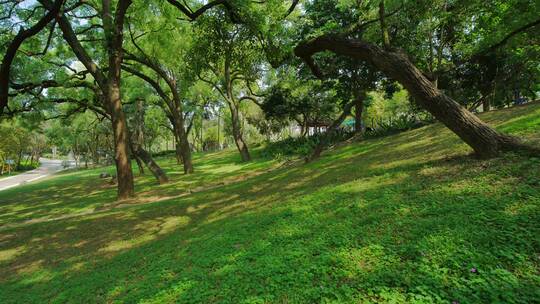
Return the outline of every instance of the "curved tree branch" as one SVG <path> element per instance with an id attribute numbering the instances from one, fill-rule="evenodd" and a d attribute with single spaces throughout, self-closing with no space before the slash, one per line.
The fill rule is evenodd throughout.
<path id="1" fill-rule="evenodd" d="M 8 102 L 9 81 L 11 65 L 19 48 L 25 40 L 39 33 L 44 28 L 58 15 L 65 0 L 56 0 L 45 15 L 32 27 L 26 30 L 21 29 L 10 43 L 2 60 L 0 67 L 0 116 L 3 112 L 4 108 Z"/>
<path id="2" fill-rule="evenodd" d="M 193 21 L 203 14 L 208 10 L 219 5 L 223 5 L 228 12 L 232 21 L 236 23 L 240 21 L 239 17 L 236 14 L 231 4 L 226 0 L 217 0 L 209 2 L 201 7 L 195 11 L 191 10 L 188 6 L 179 2 L 175 0 L 167 0 L 168 4 L 169 3 L 181 11 L 183 14 L 189 18 L 189 21 Z"/>
<path id="3" fill-rule="evenodd" d="M 496 50 L 504 45 L 513 37 L 529 29 L 537 26 L 540 25 L 540 19 L 536 19 L 538 20 L 533 21 L 522 26 L 512 31 L 506 35 L 503 39 L 491 46 L 475 54 L 471 57 L 471 61 L 477 60 L 478 59 Z"/>

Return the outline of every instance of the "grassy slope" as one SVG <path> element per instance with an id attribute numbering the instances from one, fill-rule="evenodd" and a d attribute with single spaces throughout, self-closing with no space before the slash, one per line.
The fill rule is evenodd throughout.
<path id="1" fill-rule="evenodd" d="M 162 162 L 175 182 L 157 188 L 149 175 L 136 180 L 141 199 L 130 203 L 158 202 L 109 210 L 115 190 L 96 177 L 99 170 L 68 173 L 49 180 L 0 193 L 0 261 L 0 303 L 85 302 L 202 303 L 395 302 L 528 303 L 540 299 L 540 239 L 540 159 L 510 155 L 487 161 L 477 161 L 465 156 L 470 150 L 439 124 L 384 138 L 370 140 L 337 149 L 312 164 L 279 167 L 274 162 L 258 160 L 249 164 L 238 164 L 234 151 L 196 156 L 198 174 L 183 177 L 171 160 Z M 540 104 L 489 113 L 485 118 L 502 130 L 523 136 L 540 144 Z M 103 210 L 95 214 L 42 223 L 24 224 L 24 220 L 50 218 L 94 210 Z M 217 186 L 211 189 L 200 188 L 204 183 Z M 194 193 L 186 195 L 186 188 L 195 189 Z"/>

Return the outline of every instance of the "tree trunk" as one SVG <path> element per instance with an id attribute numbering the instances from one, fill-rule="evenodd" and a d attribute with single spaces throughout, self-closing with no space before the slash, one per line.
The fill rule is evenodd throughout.
<path id="1" fill-rule="evenodd" d="M 217 136 L 218 150 L 221 150 L 220 132 L 220 122 L 221 116 L 218 111 L 217 129 Z"/>
<path id="2" fill-rule="evenodd" d="M 482 102 L 483 108 L 483 112 L 487 112 L 491 110 L 491 105 L 489 97 L 488 98 L 484 98 Z"/>
<path id="3" fill-rule="evenodd" d="M 164 70 L 160 65 L 150 61 L 146 58 L 140 58 L 132 54 L 128 54 L 129 58 L 150 68 L 163 78 L 169 87 L 172 96 L 169 96 L 162 88 L 159 83 L 155 81 L 150 77 L 139 71 L 128 66 L 123 67 L 125 70 L 142 79 L 152 86 L 163 100 L 165 104 L 162 104 L 173 127 L 174 134 L 177 140 L 176 150 L 178 164 L 182 159 L 185 174 L 194 173 L 191 154 L 191 148 L 189 144 L 188 137 L 185 127 L 182 105 L 182 101 L 180 96 L 176 78 Z"/>
<path id="4" fill-rule="evenodd" d="M 306 157 L 306 162 L 310 162 L 320 157 L 321 154 L 327 144 L 327 142 L 330 138 L 330 137 L 334 135 L 339 128 L 339 127 L 350 113 L 353 106 L 356 106 L 356 100 L 353 102 L 351 102 L 345 106 L 341 115 L 330 125 L 321 139 L 321 140 L 314 149 L 311 155 L 307 159 Z"/>
<path id="5" fill-rule="evenodd" d="M 362 41 L 344 38 L 337 35 L 330 36 L 324 35 L 300 44 L 295 49 L 295 54 L 305 60 L 315 74 L 320 77 L 322 76 L 311 56 L 316 53 L 327 50 L 335 53 L 369 62 L 390 77 L 401 83 L 415 99 L 417 103 L 429 112 L 457 135 L 472 148 L 479 157 L 486 158 L 498 155 L 501 151 L 525 149 L 531 151 L 536 149 L 528 147 L 520 143 L 518 139 L 498 132 L 461 106 L 455 101 L 438 90 L 422 73 L 419 69 L 415 67 L 403 52 L 395 50 L 385 50 L 373 44 Z"/>
<path id="6" fill-rule="evenodd" d="M 141 176 L 145 174 L 144 169 L 143 163 L 140 157 L 135 153 L 134 149 L 132 149 L 134 158 L 137 164 L 139 172 L 140 177 Z"/>
<path id="7" fill-rule="evenodd" d="M 23 150 L 19 150 L 16 164 L 16 170 L 21 170 L 21 162 L 22 158 Z"/>
<path id="8" fill-rule="evenodd" d="M 184 121 L 181 113 L 177 111 L 174 113 L 172 113 L 175 124 L 174 131 L 175 129 L 177 140 L 177 153 L 178 149 L 182 158 L 183 165 L 185 174 L 190 174 L 194 172 L 191 155 L 191 150 L 187 136 L 184 126 Z"/>
<path id="9" fill-rule="evenodd" d="M 119 85 L 114 81 L 109 84 L 109 90 L 105 102 L 110 105 L 110 112 L 112 121 L 115 150 L 115 159 L 118 184 L 118 199 L 124 199 L 133 197 L 135 193 L 134 188 L 134 183 L 131 163 L 128 152 L 128 142 L 129 138 L 126 119 L 121 105 Z"/>
<path id="10" fill-rule="evenodd" d="M 309 131 L 309 127 L 307 117 L 304 121 L 304 124 L 302 126 L 302 137 L 306 137 L 308 135 Z"/>
<path id="11" fill-rule="evenodd" d="M 363 112 L 364 102 L 366 96 L 366 92 L 360 92 L 355 98 L 354 104 L 355 110 L 355 133 L 358 134 L 362 134 L 363 132 L 362 117 Z"/>
<path id="12" fill-rule="evenodd" d="M 238 108 L 229 101 L 229 105 L 231 113 L 232 131 L 236 146 L 240 154 L 242 161 L 246 162 L 251 160 L 251 158 L 247 145 L 244 140 L 242 134 L 242 130 L 240 125 L 240 121 L 239 117 Z"/>
<path id="13" fill-rule="evenodd" d="M 179 165 L 183 163 L 182 156 L 182 151 L 179 142 L 177 133 L 176 132 L 174 136 L 176 139 L 175 148 L 177 164 Z"/>
<path id="14" fill-rule="evenodd" d="M 168 178 L 166 174 L 159 165 L 155 162 L 151 156 L 147 151 L 143 149 L 141 145 L 134 145 L 132 150 L 135 155 L 135 158 L 143 161 L 155 177 L 158 180 L 159 184 L 164 184 L 168 182 Z"/>
<path id="15" fill-rule="evenodd" d="M 108 56 L 108 75 L 106 83 L 105 102 L 106 108 L 110 111 L 112 124 L 115 147 L 115 157 L 118 185 L 118 200 L 127 199 L 135 195 L 133 174 L 129 154 L 129 136 L 125 114 L 122 108 L 120 89 L 121 77 L 121 65 L 123 61 L 123 28 L 126 11 L 131 4 L 131 0 L 119 0 L 113 17 L 110 0 L 102 0 L 102 16 Z"/>
<path id="16" fill-rule="evenodd" d="M 175 155 L 177 162 L 178 166 L 179 165 L 183 163 L 182 156 L 182 152 L 180 144 L 179 135 L 180 131 L 177 131 L 177 124 L 175 120 L 172 116 L 173 115 L 167 115 L 172 126 L 173 140 L 173 145 L 175 149 Z"/>

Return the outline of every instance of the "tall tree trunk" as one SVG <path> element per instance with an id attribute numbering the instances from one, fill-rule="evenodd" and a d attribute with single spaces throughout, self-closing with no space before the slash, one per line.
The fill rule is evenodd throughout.
<path id="1" fill-rule="evenodd" d="M 114 18 L 110 0 L 102 0 L 102 10 L 101 14 L 108 58 L 108 73 L 107 77 L 104 72 L 88 53 L 79 40 L 68 19 L 64 14 L 59 15 L 56 19 L 63 34 L 64 39 L 69 45 L 79 60 L 91 74 L 100 88 L 103 95 L 103 100 L 104 106 L 111 116 L 115 149 L 115 160 L 117 167 L 118 189 L 118 199 L 124 199 L 134 196 L 134 189 L 133 176 L 128 151 L 128 136 L 126 120 L 122 107 L 120 96 L 120 86 L 121 64 L 123 60 L 123 27 L 127 10 L 132 3 L 132 0 L 118 0 L 115 12 L 114 13 Z M 52 4 L 50 0 L 38 0 L 43 4 L 51 11 L 52 9 Z"/>
<path id="2" fill-rule="evenodd" d="M 112 121 L 115 150 L 115 160 L 118 184 L 118 199 L 125 199 L 135 195 L 134 184 L 132 169 L 128 151 L 128 142 L 129 138 L 126 119 L 122 107 L 120 96 L 120 89 L 118 85 L 115 81 L 111 81 L 107 96 L 105 102 L 110 105 L 110 112 Z"/>
<path id="3" fill-rule="evenodd" d="M 21 165 L 23 150 L 19 150 L 16 163 L 16 170 L 21 170 Z"/>
<path id="4" fill-rule="evenodd" d="M 185 129 L 184 124 L 184 120 L 181 113 L 176 111 L 172 113 L 175 124 L 174 130 L 176 131 L 177 143 L 177 151 L 179 150 L 181 155 L 185 174 L 190 174 L 194 172 L 191 155 L 191 150 Z"/>
<path id="5" fill-rule="evenodd" d="M 135 195 L 133 174 L 129 154 L 129 135 L 127 127 L 127 123 L 122 106 L 120 89 L 121 77 L 121 65 L 123 61 L 123 28 L 126 11 L 133 1 L 129 0 L 119 0 L 113 17 L 110 0 L 102 0 L 102 12 L 103 26 L 106 39 L 106 45 L 108 56 L 108 75 L 106 83 L 105 103 L 111 115 L 115 148 L 115 157 L 118 185 L 118 199 L 124 199 L 132 197 Z"/>
<path id="6" fill-rule="evenodd" d="M 327 50 L 335 53 L 369 62 L 390 77 L 401 83 L 415 99 L 417 103 L 429 112 L 450 129 L 472 148 L 479 157 L 486 158 L 495 156 L 502 151 L 523 149 L 531 151 L 536 150 L 520 143 L 519 139 L 498 132 L 461 106 L 455 101 L 434 87 L 433 83 L 426 78 L 419 69 L 414 66 L 405 54 L 399 50 L 383 49 L 373 44 L 358 40 L 344 38 L 337 35 L 324 35 L 300 44 L 295 49 L 295 54 L 305 60 L 315 74 L 321 77 L 321 73 L 313 61 L 312 54 Z"/>
<path id="7" fill-rule="evenodd" d="M 244 140 L 242 134 L 242 130 L 240 124 L 240 119 L 238 109 L 234 103 L 230 101 L 228 102 L 231 113 L 232 131 L 234 140 L 243 162 L 251 161 L 251 157 L 247 145 Z"/>

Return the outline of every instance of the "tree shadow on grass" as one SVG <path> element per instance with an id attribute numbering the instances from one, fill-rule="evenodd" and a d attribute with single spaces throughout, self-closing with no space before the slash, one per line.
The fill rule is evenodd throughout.
<path id="1" fill-rule="evenodd" d="M 116 189 L 115 185 L 110 184 L 108 179 L 100 179 L 99 175 L 102 171 L 114 175 L 114 168 L 98 168 L 88 170 L 72 171 L 68 173 L 64 172 L 50 179 L 37 183 L 11 189 L 0 193 L 0 227 L 23 223 L 29 221 L 40 221 L 53 218 L 58 218 L 100 210 L 106 206 L 114 203 L 116 198 Z M 200 156 L 197 172 L 192 175 L 185 175 L 181 173 L 176 173 L 179 167 L 174 161 L 163 161 L 165 165 L 164 169 L 170 174 L 171 183 L 163 185 L 156 185 L 155 178 L 148 173 L 136 178 L 136 188 L 140 200 L 145 201 L 158 197 L 184 195 L 193 189 L 202 187 L 208 184 L 231 183 L 238 179 L 238 176 L 247 175 L 267 170 L 276 163 L 270 160 L 241 164 L 230 164 L 236 156 L 230 152 L 224 152 L 223 158 L 228 165 L 225 171 L 219 170 L 223 165 L 210 163 L 219 155 L 213 154 Z"/>
<path id="2" fill-rule="evenodd" d="M 0 302 L 66 302 L 70 301 L 123 302 L 241 303 L 254 302 L 321 302 L 325 299 L 343 302 L 413 302 L 531 302 L 538 298 L 538 223 L 540 219 L 539 172 L 529 169 L 539 165 L 535 161 L 513 156 L 481 162 L 462 156 L 469 149 L 462 145 L 456 149 L 457 139 L 440 135 L 447 131 L 438 125 L 339 149 L 310 164 L 278 169 L 232 184 L 151 205 L 140 206 L 51 223 L 42 223 L 0 232 Z"/>
<path id="3" fill-rule="evenodd" d="M 5 232 L 14 236 L 1 239 L 2 248 L 24 248 L 1 268 L 13 272 L 4 283 L 4 297 L 17 296 L 17 300 L 62 302 L 67 300 L 91 298 L 98 302 L 147 300 L 157 302 L 220 302 L 239 303 L 251 301 L 286 302 L 319 302 L 322 298 L 337 299 L 385 301 L 386 297 L 408 300 L 423 298 L 427 301 L 452 300 L 479 302 L 514 299 L 530 300 L 534 294 L 534 274 L 530 270 L 538 245 L 530 231 L 537 229 L 538 209 L 531 207 L 531 202 L 539 199 L 538 191 L 517 181 L 525 173 L 521 167 L 501 175 L 500 169 L 509 169 L 496 161 L 479 163 L 465 158 L 398 165 L 389 171 L 376 174 L 368 169 L 343 177 L 343 171 L 351 165 L 338 166 L 323 159 L 316 167 L 335 166 L 315 177 L 305 179 L 304 167 L 290 169 L 287 176 L 279 170 L 219 189 L 193 195 L 188 198 L 163 202 L 156 206 L 144 206 L 89 218 L 37 225 L 32 228 Z M 479 268 L 479 274 L 469 273 L 472 267 Z M 522 167 L 521 160 L 509 160 Z M 300 182 L 291 187 L 291 180 Z"/>

